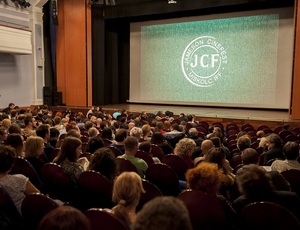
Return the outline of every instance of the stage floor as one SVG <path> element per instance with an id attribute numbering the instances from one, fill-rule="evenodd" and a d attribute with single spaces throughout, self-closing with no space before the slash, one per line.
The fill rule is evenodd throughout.
<path id="1" fill-rule="evenodd" d="M 290 120 L 289 110 L 270 110 L 254 109 L 228 108 L 206 107 L 197 106 L 161 105 L 137 104 L 126 104 L 105 105 L 101 107 L 105 110 L 112 110 L 125 109 L 131 112 L 140 112 L 144 111 L 148 113 L 155 113 L 158 111 L 162 111 L 163 113 L 166 111 L 172 111 L 176 115 L 183 113 L 186 115 L 193 114 L 198 117 L 215 118 L 240 119 L 245 120 L 259 120 L 266 121 L 289 122 L 300 122 L 300 121 Z"/>

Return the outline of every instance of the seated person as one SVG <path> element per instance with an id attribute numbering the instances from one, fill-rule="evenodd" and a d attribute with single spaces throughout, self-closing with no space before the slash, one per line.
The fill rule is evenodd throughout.
<path id="1" fill-rule="evenodd" d="M 270 177 L 267 173 L 263 168 L 259 166 L 254 164 L 244 166 L 237 171 L 236 178 L 237 183 L 239 191 L 242 195 L 233 201 L 233 206 L 237 213 L 240 213 L 244 207 L 251 203 L 255 202 L 264 201 L 273 202 L 283 206 L 289 210 L 299 219 L 300 217 L 300 200 L 296 193 L 287 191 L 277 191 L 275 190 Z"/>
<path id="2" fill-rule="evenodd" d="M 89 170 L 93 170 L 99 172 L 104 176 L 112 183 L 117 175 L 117 165 L 115 161 L 115 156 L 109 148 L 105 147 L 98 149 L 94 152 L 91 161 L 89 165 Z"/>
<path id="3" fill-rule="evenodd" d="M 142 179 L 137 173 L 133 172 L 122 172 L 116 179 L 114 183 L 113 189 L 112 200 L 116 204 L 111 210 L 114 216 L 120 220 L 130 228 L 136 218 L 136 208 L 139 202 L 141 194 L 145 192 L 142 183 Z"/>
<path id="4" fill-rule="evenodd" d="M 160 196 L 151 200 L 142 207 L 141 211 L 137 215 L 135 222 L 133 223 L 132 230 L 171 230 L 169 229 L 176 230 L 192 230 L 192 225 L 190 219 L 189 213 L 185 205 L 182 201 L 177 198 L 170 196 Z"/>
<path id="5" fill-rule="evenodd" d="M 286 143 L 283 148 L 283 153 L 286 159 L 284 160 L 276 160 L 272 163 L 271 168 L 273 170 L 280 172 L 287 170 L 292 169 L 300 170 L 300 164 L 297 160 L 297 159 L 299 156 L 299 144 L 295 142 L 290 142 L 290 141 Z"/>
<path id="6" fill-rule="evenodd" d="M 9 146 L 0 145 L 0 186 L 2 186 L 8 193 L 12 199 L 15 204 L 15 205 L 20 213 L 21 215 L 21 205 L 23 201 L 23 200 L 28 194 L 36 192 L 40 192 L 29 180 L 28 178 L 21 174 L 17 174 L 11 175 L 9 173 L 13 166 L 16 155 L 14 148 L 13 148 Z"/>
<path id="7" fill-rule="evenodd" d="M 130 161 L 136 167 L 138 172 L 141 177 L 141 178 L 145 178 L 145 173 L 148 167 L 147 163 L 142 159 L 140 158 L 135 157 L 135 153 L 137 152 L 139 143 L 136 137 L 127 137 L 124 143 L 125 147 L 125 153 L 122 155 L 118 157 L 123 158 L 124 158 Z"/>

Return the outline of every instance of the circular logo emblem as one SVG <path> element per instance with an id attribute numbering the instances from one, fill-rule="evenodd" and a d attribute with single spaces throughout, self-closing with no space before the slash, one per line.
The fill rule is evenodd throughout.
<path id="1" fill-rule="evenodd" d="M 210 36 L 203 36 L 197 38 L 188 44 L 183 53 L 182 58 L 182 70 L 185 77 L 188 81 L 197 86 L 204 87 L 209 87 L 213 85 L 222 75 L 222 71 L 227 63 L 227 54 L 225 49 L 222 44 L 217 41 L 214 37 Z"/>

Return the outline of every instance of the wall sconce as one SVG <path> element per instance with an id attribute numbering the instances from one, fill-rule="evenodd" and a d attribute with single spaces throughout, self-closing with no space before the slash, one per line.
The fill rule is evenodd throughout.
<path id="1" fill-rule="evenodd" d="M 176 4 L 178 2 L 175 0 L 168 0 L 168 4 Z"/>

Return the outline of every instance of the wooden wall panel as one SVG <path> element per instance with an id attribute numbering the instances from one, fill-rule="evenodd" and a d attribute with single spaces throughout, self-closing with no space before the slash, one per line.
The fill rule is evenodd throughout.
<path id="1" fill-rule="evenodd" d="M 63 102 L 70 106 L 89 106 L 88 95 L 91 94 L 90 89 L 87 84 L 91 74 L 88 70 L 90 67 L 88 60 L 88 48 L 87 38 L 91 37 L 86 35 L 90 28 L 90 15 L 88 6 L 86 0 L 65 0 L 61 1 L 58 1 L 58 15 L 57 38 L 57 89 L 63 93 Z"/>
<path id="2" fill-rule="evenodd" d="M 295 0 L 295 16 L 296 20 L 295 21 L 296 25 L 295 36 L 295 50 L 294 65 L 293 84 L 292 97 L 292 101 L 291 118 L 294 119 L 300 119 L 300 10 L 299 1 Z"/>

